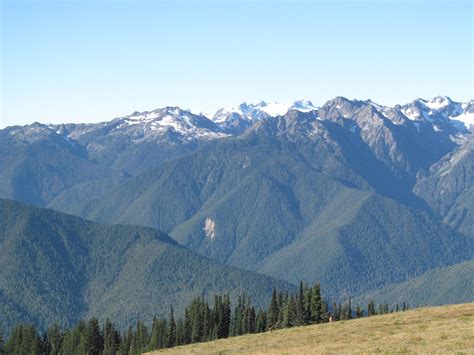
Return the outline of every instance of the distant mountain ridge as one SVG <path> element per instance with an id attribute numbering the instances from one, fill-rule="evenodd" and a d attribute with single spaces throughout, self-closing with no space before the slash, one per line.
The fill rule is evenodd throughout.
<path id="1" fill-rule="evenodd" d="M 98 124 L 31 125 L 0 130 L 0 196 L 55 209 L 102 223 L 143 225 L 163 230 L 179 243 L 200 254 L 226 264 L 264 273 L 294 283 L 302 279 L 309 282 L 320 280 L 330 296 L 341 297 L 361 295 L 395 284 L 402 284 L 436 269 L 449 267 L 474 259 L 474 245 L 472 125 L 473 101 L 463 104 L 442 96 L 429 100 L 418 99 L 403 106 L 386 107 L 373 102 L 337 97 L 320 106 L 304 100 L 288 105 L 262 102 L 219 111 L 211 118 L 174 107 L 133 114 Z"/>
<path id="2" fill-rule="evenodd" d="M 93 124 L 43 124 L 44 129 L 49 128 L 56 133 L 75 140 L 82 135 L 95 130 L 100 129 L 110 134 L 116 134 L 120 131 L 130 134 L 133 142 L 138 142 L 151 136 L 168 136 L 171 140 L 175 136 L 185 140 L 202 139 L 206 140 L 221 138 L 241 133 L 262 118 L 284 116 L 289 110 L 296 110 L 302 112 L 316 112 L 336 101 L 341 102 L 349 102 L 353 105 L 369 104 L 381 114 L 396 124 L 404 124 L 408 121 L 423 123 L 429 122 L 437 130 L 451 126 L 455 132 L 463 133 L 474 124 L 474 100 L 463 103 L 454 101 L 446 96 L 438 96 L 429 100 L 417 99 L 408 104 L 391 107 L 378 104 L 370 100 L 363 101 L 357 100 L 351 100 L 341 97 L 330 100 L 321 106 L 315 106 L 310 100 L 299 100 L 289 105 L 275 102 L 269 103 L 262 101 L 257 104 L 251 104 L 243 103 L 238 106 L 229 109 L 221 108 L 211 117 L 207 117 L 203 114 L 196 114 L 190 111 L 176 107 L 166 107 L 152 111 L 134 112 L 130 115 L 116 118 L 108 122 Z M 349 117 L 347 112 L 340 111 L 342 115 Z M 341 110 L 341 105 L 336 105 L 336 110 Z"/>
<path id="3" fill-rule="evenodd" d="M 367 294 L 362 297 L 354 299 L 354 303 L 359 303 L 366 304 L 371 298 L 380 302 L 392 304 L 400 304 L 406 300 L 410 300 L 412 305 L 428 305 L 449 304 L 464 303 L 471 302 L 473 298 L 472 291 L 474 288 L 474 260 L 470 260 L 453 266 L 441 268 L 434 268 L 419 276 L 399 284 L 394 284 Z"/>
<path id="4" fill-rule="evenodd" d="M 269 117 L 283 116 L 290 110 L 296 110 L 303 112 L 315 111 L 319 108 L 313 105 L 311 101 L 307 100 L 299 100 L 290 105 L 282 104 L 274 102 L 272 103 L 267 103 L 263 100 L 257 104 L 251 104 L 243 103 L 236 107 L 229 109 L 219 109 L 212 118 L 212 120 L 221 126 L 225 130 L 234 134 L 239 134 L 261 119 Z"/>

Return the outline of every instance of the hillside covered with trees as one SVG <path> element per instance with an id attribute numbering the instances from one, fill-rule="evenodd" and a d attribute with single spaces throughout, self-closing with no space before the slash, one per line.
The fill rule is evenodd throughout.
<path id="1" fill-rule="evenodd" d="M 198 255 L 180 245 L 165 234 L 150 228 L 114 225 L 101 225 L 76 217 L 50 210 L 30 206 L 14 201 L 0 199 L 0 329 L 8 333 L 18 321 L 32 323 L 42 331 L 55 322 L 63 328 L 72 326 L 82 318 L 96 317 L 102 321 L 109 317 L 119 327 L 125 327 L 139 320 L 150 321 L 154 315 L 166 315 L 171 305 L 181 314 L 188 302 L 197 295 L 208 298 L 225 291 L 233 301 L 241 293 L 246 292 L 258 306 L 263 306 L 274 288 L 290 291 L 295 289 L 294 285 L 252 272 L 221 264 Z"/>
<path id="2" fill-rule="evenodd" d="M 267 308 L 257 308 L 246 294 L 239 296 L 233 308 L 228 294 L 214 296 L 211 306 L 204 297 L 196 297 L 187 306 L 182 317 L 177 317 L 172 306 L 167 317 L 154 317 L 151 323 L 140 320 L 122 332 L 119 326 L 108 319 L 102 324 L 94 317 L 86 321 L 81 320 L 71 329 L 63 329 L 55 323 L 44 333 L 38 332 L 34 325 L 18 324 L 3 344 L 0 339 L 0 354 L 59 354 L 63 355 L 76 354 L 87 354 L 94 355 L 107 354 L 138 355 L 145 351 L 167 348 L 188 344 L 204 342 L 247 334 L 258 333 L 300 326 L 348 320 L 365 316 L 371 316 L 409 310 L 406 303 L 389 309 L 388 303 L 376 305 L 372 299 L 365 309 L 358 304 L 354 307 L 349 299 L 345 304 L 333 303 L 322 297 L 320 284 L 316 284 L 310 287 L 301 283 L 296 294 L 273 290 Z"/>

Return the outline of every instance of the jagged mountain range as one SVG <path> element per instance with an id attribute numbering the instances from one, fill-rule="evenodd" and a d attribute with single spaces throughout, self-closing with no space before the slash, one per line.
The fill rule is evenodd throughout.
<path id="1" fill-rule="evenodd" d="M 455 266 L 474 260 L 473 156 L 474 100 L 463 104 L 441 96 L 428 100 L 418 99 L 408 104 L 388 107 L 370 101 L 350 100 L 339 96 L 319 107 L 303 100 L 287 105 L 273 103 L 243 104 L 231 109 L 220 109 L 212 118 L 174 107 L 142 112 L 96 124 L 39 124 L 8 127 L 0 131 L 0 196 L 58 210 L 103 223 L 141 225 L 164 231 L 180 244 L 202 255 L 220 262 L 296 283 L 301 279 L 310 282 L 321 281 L 328 295 L 337 297 L 376 295 L 393 300 L 396 285 L 413 284 L 412 280 L 432 280 L 436 269 L 451 276 L 472 268 Z M 427 291 L 422 301 L 443 303 L 443 299 Z M 450 297 L 449 301 L 466 299 L 466 291 Z"/>
<path id="2" fill-rule="evenodd" d="M 466 132 L 474 122 L 474 100 L 464 103 L 456 102 L 445 96 L 439 96 L 429 100 L 417 99 L 410 103 L 402 106 L 388 107 L 369 101 L 350 100 L 340 97 L 331 100 L 319 108 L 308 100 L 299 100 L 290 105 L 275 103 L 267 103 L 263 101 L 257 104 L 250 104 L 244 103 L 230 109 L 219 109 L 211 118 L 201 114 L 196 114 L 178 107 L 167 107 L 151 111 L 135 112 L 130 115 L 114 119 L 109 122 L 94 124 L 77 124 L 47 125 L 35 124 L 30 126 L 33 134 L 42 128 L 49 129 L 62 136 L 71 139 L 87 140 L 91 133 L 113 135 L 126 134 L 132 143 L 142 143 L 150 138 L 174 140 L 178 141 L 207 140 L 227 137 L 240 134 L 258 121 L 270 117 L 284 116 L 288 111 L 315 112 L 315 119 L 326 119 L 325 115 L 317 115 L 321 112 L 336 111 L 342 118 L 352 118 L 352 111 L 354 107 L 365 108 L 370 107 L 381 117 L 397 125 L 404 125 L 411 124 L 419 130 L 421 125 L 430 124 L 435 131 L 446 131 L 453 134 Z M 22 134 L 16 130 L 12 129 L 10 135 L 19 134 L 18 138 L 26 139 L 27 134 Z"/>
<path id="3" fill-rule="evenodd" d="M 62 146 L 75 157 L 96 161 L 109 169 L 117 170 L 112 174 L 117 177 L 121 173 L 127 176 L 137 175 L 175 157 L 194 150 L 197 146 L 210 140 L 241 135 L 261 121 L 276 117 L 284 117 L 292 111 L 299 113 L 308 113 L 304 122 L 297 120 L 287 129 L 300 129 L 300 134 L 313 134 L 318 125 L 318 121 L 339 123 L 347 130 L 359 135 L 365 140 L 372 140 L 371 145 L 375 145 L 380 134 L 392 134 L 398 130 L 412 136 L 407 139 L 413 142 L 418 139 L 422 145 L 425 139 L 430 139 L 445 146 L 444 152 L 451 150 L 453 145 L 459 142 L 474 122 L 474 108 L 473 101 L 466 103 L 453 102 L 450 98 L 441 96 L 430 100 L 418 99 L 407 105 L 390 108 L 367 101 L 350 100 L 340 97 L 329 101 L 321 107 L 316 107 L 309 101 L 301 100 L 289 105 L 260 103 L 255 105 L 245 103 L 229 110 L 220 109 L 211 119 L 176 107 L 168 107 L 151 111 L 139 112 L 107 122 L 95 124 L 68 124 L 56 125 L 35 123 L 31 125 L 8 127 L 0 131 L 1 139 L 5 143 L 3 155 L 9 155 L 8 147 L 12 145 L 21 152 L 26 146 L 30 149 L 46 140 L 51 144 Z M 281 134 L 286 128 L 283 122 L 278 129 L 271 134 Z M 1 162 L 6 169 L 12 166 L 6 162 Z M 107 173 L 97 171 L 93 173 L 102 175 Z"/>

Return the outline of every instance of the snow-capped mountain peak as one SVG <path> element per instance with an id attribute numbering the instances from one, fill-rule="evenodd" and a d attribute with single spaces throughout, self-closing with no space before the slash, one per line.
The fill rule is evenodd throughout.
<path id="1" fill-rule="evenodd" d="M 451 116 L 450 118 L 454 125 L 461 123 L 464 127 L 473 131 L 474 131 L 474 100 L 470 100 L 469 102 L 460 104 L 461 109 L 461 113 L 460 114 Z"/>
<path id="2" fill-rule="evenodd" d="M 401 106 L 400 111 L 410 120 L 414 121 L 427 122 L 433 125 L 436 130 L 445 129 L 454 129 L 455 131 L 462 132 L 470 128 L 470 126 L 474 124 L 474 108 L 469 106 L 469 103 L 463 103 L 457 102 L 446 96 L 438 96 L 428 100 L 424 99 L 418 99 L 408 104 Z"/>
<path id="3" fill-rule="evenodd" d="M 44 126 L 50 131 L 62 136 L 73 139 L 79 139 L 96 134 L 117 137 L 125 137 L 134 143 L 145 141 L 192 142 L 199 140 L 207 140 L 239 135 L 257 123 L 273 125 L 277 122 L 291 122 L 295 132 L 303 131 L 297 125 L 317 121 L 324 125 L 324 121 L 333 121 L 355 132 L 369 132 L 373 129 L 378 130 L 395 125 L 415 129 L 421 135 L 434 133 L 456 142 L 470 131 L 474 132 L 474 100 L 463 103 L 455 101 L 446 96 L 438 96 L 431 99 L 417 99 L 405 105 L 396 105 L 392 107 L 381 105 L 370 100 L 363 101 L 337 97 L 318 107 L 308 100 L 298 100 L 290 104 L 261 101 L 257 103 L 243 103 L 230 109 L 219 109 L 211 119 L 206 115 L 174 106 L 170 106 L 150 111 L 134 112 L 129 115 L 117 118 L 111 121 L 94 124 L 73 124 Z M 30 125 L 26 128 L 33 131 L 42 128 L 35 125 Z M 12 136 L 17 131 L 11 131 Z"/>
<path id="4" fill-rule="evenodd" d="M 430 100 L 421 100 L 429 109 L 434 110 L 441 110 L 452 104 L 453 102 L 449 97 L 445 96 L 438 96 L 436 97 L 435 97 Z"/>
<path id="5" fill-rule="evenodd" d="M 299 111 L 306 112 L 314 111 L 319 109 L 319 107 L 314 106 L 312 102 L 309 100 L 296 100 L 290 107 L 290 109 L 294 109 Z"/>
<path id="6" fill-rule="evenodd" d="M 144 138 L 170 133 L 181 139 L 189 140 L 192 139 L 210 139 L 223 137 L 227 135 L 217 124 L 206 117 L 202 115 L 197 115 L 187 110 L 184 110 L 178 107 L 164 107 L 153 111 L 135 112 L 130 115 L 118 118 L 112 121 L 115 131 L 120 130 L 133 130 L 135 135 L 141 136 Z"/>
<path id="7" fill-rule="evenodd" d="M 292 104 L 285 104 L 277 102 L 265 102 L 263 100 L 256 104 L 251 104 L 243 103 L 230 109 L 219 109 L 211 119 L 225 129 L 235 132 L 241 132 L 256 122 L 264 118 L 282 116 L 286 114 L 290 110 L 295 110 L 303 112 L 309 112 L 319 109 L 308 100 L 300 100 L 296 101 Z"/>
<path id="8" fill-rule="evenodd" d="M 270 116 L 272 117 L 281 116 L 285 114 L 289 111 L 289 106 L 286 104 L 282 104 L 277 102 L 267 103 L 263 101 L 262 100 L 259 104 L 254 107 L 256 109 L 266 113 Z"/>

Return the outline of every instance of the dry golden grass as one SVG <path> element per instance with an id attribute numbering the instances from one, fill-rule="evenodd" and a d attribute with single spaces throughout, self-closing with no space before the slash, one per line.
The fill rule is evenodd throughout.
<path id="1" fill-rule="evenodd" d="M 463 353 L 474 354 L 474 303 L 419 309 L 403 312 L 354 320 L 286 329 L 266 333 L 249 335 L 178 347 L 163 351 L 156 351 L 148 354 L 168 353 L 179 354 L 214 354 L 237 353 L 266 354 L 303 354 L 326 353 Z"/>

